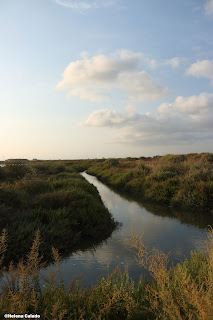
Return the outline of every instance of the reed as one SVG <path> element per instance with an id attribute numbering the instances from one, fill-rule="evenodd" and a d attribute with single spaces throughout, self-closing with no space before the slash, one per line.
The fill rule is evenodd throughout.
<path id="1" fill-rule="evenodd" d="M 107 278 L 101 276 L 96 285 L 90 288 L 81 288 L 78 279 L 73 280 L 69 285 L 65 286 L 62 279 L 59 264 L 60 256 L 57 250 L 52 247 L 52 252 L 56 267 L 54 272 L 49 271 L 49 276 L 45 279 L 45 289 L 40 287 L 41 280 L 40 269 L 43 267 L 39 253 L 40 235 L 37 231 L 31 250 L 25 259 L 15 266 L 11 263 L 8 269 L 4 271 L 4 280 L 1 291 L 0 300 L 0 316 L 9 313 L 23 314 L 27 313 L 40 314 L 42 319 L 103 320 L 101 319 L 112 320 L 167 319 L 171 320 L 182 319 L 208 320 L 212 319 L 213 309 L 213 231 L 210 227 L 208 234 L 205 253 L 192 252 L 191 257 L 175 267 L 167 267 L 168 259 L 167 255 L 157 250 L 148 248 L 144 245 L 142 236 L 135 235 L 133 231 L 131 237 L 124 240 L 134 252 L 141 267 L 149 269 L 153 281 L 145 282 L 142 277 L 136 284 L 131 280 L 127 269 L 122 273 L 118 266 Z M 5 253 L 6 247 L 6 232 L 3 231 L 0 241 L 1 260 Z"/>

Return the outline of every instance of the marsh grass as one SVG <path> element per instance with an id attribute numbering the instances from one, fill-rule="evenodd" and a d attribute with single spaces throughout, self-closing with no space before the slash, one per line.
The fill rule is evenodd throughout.
<path id="1" fill-rule="evenodd" d="M 2 286 L 0 300 L 0 316 L 9 313 L 23 314 L 25 313 L 40 314 L 42 319 L 103 320 L 117 320 L 162 319 L 177 320 L 175 319 L 212 320 L 213 310 L 213 230 L 209 229 L 205 253 L 192 252 L 191 257 L 174 267 L 167 268 L 168 256 L 162 252 L 154 249 L 149 249 L 144 245 L 142 236 L 135 235 L 133 231 L 131 237 L 125 239 L 126 242 L 135 253 L 138 262 L 141 267 L 148 269 L 152 277 L 152 281 L 146 282 L 141 277 L 137 284 L 129 278 L 128 268 L 123 273 L 118 266 L 108 277 L 100 276 L 96 285 L 90 288 L 80 288 L 78 278 L 65 287 L 63 282 L 59 265 L 60 255 L 56 249 L 52 247 L 52 255 L 57 269 L 53 272 L 49 270 L 49 274 L 45 280 L 45 289 L 40 286 L 41 281 L 40 270 L 43 266 L 41 262 L 43 258 L 39 255 L 40 233 L 37 232 L 30 252 L 25 260 L 21 260 L 16 267 L 11 263 L 8 269 L 1 269 L 5 279 Z M 0 241 L 1 260 L 6 252 L 6 232 L 3 231 Z"/>
<path id="2" fill-rule="evenodd" d="M 179 264 L 175 267 L 167 268 L 168 260 L 168 256 L 162 252 L 154 249 L 150 250 L 143 244 L 142 236 L 135 235 L 132 230 L 132 237 L 125 240 L 135 251 L 139 265 L 149 270 L 153 279 L 153 283 L 146 285 L 146 294 L 150 304 L 150 308 L 155 315 L 160 319 L 197 319 L 208 320 L 212 319 L 213 311 L 213 231 L 211 228 L 208 233 L 208 239 L 206 242 L 206 253 L 194 252 L 191 253 L 191 258 Z"/>
<path id="3" fill-rule="evenodd" d="M 143 200 L 149 200 L 153 202 L 180 208 L 187 208 L 196 211 L 203 211 L 213 213 L 213 154 L 209 153 L 203 153 L 199 154 L 173 155 L 160 156 L 151 158 L 144 157 L 133 159 L 109 159 L 101 162 L 95 161 L 88 166 L 88 173 L 93 174 L 109 185 L 118 189 L 118 190 L 125 191 L 133 195 L 136 199 Z"/>
<path id="4" fill-rule="evenodd" d="M 82 168 L 84 163 L 76 162 L 70 164 L 67 162 L 50 162 L 52 161 L 27 164 L 9 164 L 2 168 L 4 174 L 2 179 L 0 179 L 0 229 L 7 229 L 8 235 L 8 252 L 10 253 L 5 259 L 5 264 L 9 264 L 12 259 L 16 264 L 30 249 L 30 243 L 32 243 L 35 231 L 39 229 L 43 240 L 40 247 L 45 259 L 51 262 L 52 257 L 49 253 L 51 248 L 50 244 L 58 248 L 63 255 L 65 255 L 79 248 L 82 242 L 97 244 L 109 237 L 118 224 L 104 205 L 96 188 L 88 182 L 79 174 L 77 168 Z M 11 176 L 10 171 L 18 173 L 15 175 Z M 24 176 L 20 176 L 20 172 L 25 172 Z"/>
<path id="5" fill-rule="evenodd" d="M 75 280 L 66 287 L 63 282 L 59 266 L 60 256 L 56 249 L 52 247 L 52 254 L 56 267 L 56 271 L 49 271 L 48 277 L 44 278 L 45 283 L 45 287 L 42 291 L 41 285 L 40 270 L 43 266 L 41 262 L 42 258 L 39 254 L 40 234 L 41 233 L 37 232 L 30 252 L 25 260 L 21 260 L 16 267 L 12 262 L 7 270 L 4 267 L 4 280 L 1 287 L 0 306 L 0 317 L 7 313 L 11 313 L 22 314 L 27 313 L 40 314 L 43 319 L 123 319 L 129 314 L 129 319 L 138 319 L 134 317 L 139 311 L 136 312 L 136 307 L 138 307 L 141 294 L 144 289 L 144 285 L 141 280 L 136 287 L 133 281 L 129 279 L 128 271 L 126 270 L 123 274 L 118 267 L 108 278 L 100 277 L 96 286 L 91 288 L 81 289 L 79 285 L 79 281 Z M 5 239 L 6 235 L 4 231 L 0 240 L 1 255 L 6 251 Z"/>

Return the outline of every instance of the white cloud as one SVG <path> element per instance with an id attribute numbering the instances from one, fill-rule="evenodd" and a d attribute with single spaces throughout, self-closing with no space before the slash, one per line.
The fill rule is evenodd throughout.
<path id="1" fill-rule="evenodd" d="M 159 66 L 158 62 L 154 59 L 144 58 L 144 62 L 152 69 L 154 69 L 158 67 Z"/>
<path id="2" fill-rule="evenodd" d="M 191 115 L 200 114 L 202 114 L 206 112 L 210 112 L 213 108 L 213 94 L 201 93 L 200 95 L 196 96 L 192 96 L 185 98 L 181 96 L 177 97 L 175 101 L 172 104 L 164 103 L 159 106 L 158 111 L 160 113 L 176 114 L 179 113 Z"/>
<path id="3" fill-rule="evenodd" d="M 144 64 L 145 64 L 152 69 L 156 69 L 156 68 L 168 66 L 172 68 L 173 69 L 178 69 L 176 68 L 180 67 L 181 63 L 184 62 L 185 58 L 181 57 L 174 57 L 169 59 L 158 61 L 149 57 L 147 57 L 143 55 L 143 60 Z"/>
<path id="4" fill-rule="evenodd" d="M 164 144 L 183 143 L 195 142 L 200 140 L 213 138 L 213 129 L 212 125 L 213 121 L 213 94 L 203 93 L 197 96 L 183 97 L 177 97 L 174 102 L 170 104 L 164 103 L 159 106 L 157 114 L 145 113 L 147 114 L 142 114 L 135 112 L 130 112 L 126 111 L 122 112 L 118 112 L 110 109 L 106 109 L 94 111 L 88 118 L 83 125 L 85 126 L 100 127 L 112 127 L 117 128 L 117 142 L 125 143 L 146 144 L 158 144 L 162 145 Z"/>
<path id="5" fill-rule="evenodd" d="M 68 95 L 68 97 L 75 96 L 81 97 L 80 98 L 85 100 L 89 100 L 92 102 L 100 102 L 104 100 L 108 100 L 109 99 L 109 95 L 101 91 L 91 89 L 83 88 L 74 88 Z"/>
<path id="6" fill-rule="evenodd" d="M 184 59 L 179 57 L 173 57 L 173 58 L 166 60 L 164 64 L 167 65 L 168 65 L 175 69 L 179 67 L 181 63 Z"/>
<path id="7" fill-rule="evenodd" d="M 81 60 L 78 60 L 70 63 L 63 73 L 63 79 L 57 85 L 56 89 L 69 89 L 70 91 L 69 95 L 78 95 L 82 98 L 87 98 L 92 101 L 101 101 L 101 96 L 99 91 L 96 99 L 95 94 L 95 90 L 97 93 L 97 89 L 102 89 L 102 95 L 103 99 L 107 96 L 107 92 L 114 88 L 121 89 L 127 96 L 129 103 L 136 103 L 155 100 L 165 97 L 168 93 L 168 89 L 155 83 L 150 75 L 143 70 L 141 70 L 140 63 L 141 65 L 142 54 L 138 52 L 134 52 L 126 50 L 120 50 L 108 56 L 101 54 L 90 58 L 84 53 Z"/>
<path id="8" fill-rule="evenodd" d="M 119 0 L 83 0 L 85 1 L 77 0 L 55 0 L 56 3 L 64 7 L 73 9 L 80 10 L 94 9 L 102 7 L 108 7 L 116 4 L 119 3 Z"/>
<path id="9" fill-rule="evenodd" d="M 129 99 L 129 103 L 137 103 L 149 101 L 152 101 L 160 99 L 168 95 L 168 89 L 162 86 L 155 83 L 154 83 L 152 78 L 149 74 L 144 71 L 128 73 L 122 73 L 119 75 L 118 82 L 118 87 L 124 90 L 128 95 Z"/>
<path id="10" fill-rule="evenodd" d="M 208 0 L 205 5 L 205 11 L 207 15 L 213 15 L 213 0 Z"/>
<path id="11" fill-rule="evenodd" d="M 104 88 L 105 86 L 109 86 L 112 81 L 116 81 L 120 73 L 127 71 L 137 70 L 139 66 L 141 54 L 132 52 L 131 51 L 121 50 L 112 55 L 108 57 L 102 54 L 95 56 L 90 59 L 86 57 L 85 52 L 83 59 L 71 62 L 65 70 L 63 74 L 63 80 L 57 84 L 57 88 L 60 89 L 71 88 L 74 86 L 89 85 L 93 85 L 100 88 Z"/>
<path id="12" fill-rule="evenodd" d="M 189 75 L 191 75 L 197 78 L 203 77 L 211 80 L 212 87 L 213 85 L 213 60 L 201 60 L 203 61 L 198 61 L 190 66 L 187 70 L 186 73 Z"/>
<path id="13" fill-rule="evenodd" d="M 127 112 L 129 111 L 122 112 L 118 112 L 114 110 L 110 109 L 100 109 L 102 110 L 97 110 L 91 113 L 87 120 L 82 124 L 80 125 L 91 127 L 103 127 L 120 126 L 136 121 L 137 121 L 138 114 L 134 112 Z"/>

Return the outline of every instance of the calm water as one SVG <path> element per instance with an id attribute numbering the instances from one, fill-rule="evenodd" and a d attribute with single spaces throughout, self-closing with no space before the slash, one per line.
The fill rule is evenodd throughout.
<path id="1" fill-rule="evenodd" d="M 123 242 L 124 236 L 131 236 L 131 225 L 136 234 L 144 234 L 144 243 L 151 248 L 155 248 L 160 249 L 167 253 L 170 253 L 170 261 L 179 262 L 190 255 L 190 250 L 203 250 L 206 237 L 207 225 L 213 225 L 213 217 L 208 218 L 203 215 L 197 215 L 193 213 L 176 211 L 171 208 L 163 208 L 159 206 L 152 206 L 146 204 L 146 208 L 132 200 L 129 200 L 119 195 L 100 182 L 94 177 L 84 172 L 82 175 L 91 183 L 96 186 L 104 203 L 116 220 L 123 224 L 122 226 L 112 234 L 108 240 L 97 247 L 88 251 L 79 251 L 61 262 L 62 272 L 65 282 L 71 281 L 74 275 L 81 275 L 83 285 L 92 285 L 96 283 L 97 279 L 101 274 L 108 275 L 108 264 L 110 272 L 119 264 L 122 270 L 128 265 L 130 274 L 134 280 L 139 279 L 142 269 L 138 267 L 133 254 L 128 249 L 125 243 Z"/>

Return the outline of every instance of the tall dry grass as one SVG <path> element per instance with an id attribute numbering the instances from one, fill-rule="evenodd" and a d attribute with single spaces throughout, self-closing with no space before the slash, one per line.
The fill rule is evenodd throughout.
<path id="1" fill-rule="evenodd" d="M 25 314 L 40 314 L 42 319 L 99 320 L 114 320 L 169 319 L 211 320 L 213 313 L 213 232 L 211 228 L 208 233 L 208 239 L 205 253 L 193 252 L 190 258 L 174 267 L 168 268 L 168 255 L 154 249 L 149 250 L 143 243 L 143 237 L 134 234 L 125 240 L 135 253 L 139 264 L 148 269 L 152 276 L 152 281 L 146 282 L 142 279 L 136 284 L 129 278 L 128 269 L 123 273 L 118 268 L 106 278 L 102 276 L 94 287 L 82 289 L 77 279 L 65 288 L 59 266 L 60 256 L 57 250 L 52 247 L 52 252 L 56 267 L 56 272 L 49 271 L 49 275 L 45 280 L 45 289 L 41 288 L 40 270 L 43 266 L 41 262 L 42 258 L 39 254 L 40 235 L 37 231 L 31 250 L 26 259 L 21 261 L 16 267 L 11 263 L 8 270 L 3 270 L 3 278 L 0 299 L 0 317 L 6 313 Z M 1 262 L 6 251 L 6 234 L 5 230 L 0 238 L 0 256 Z"/>
<path id="2" fill-rule="evenodd" d="M 162 252 L 155 249 L 150 250 L 143 244 L 143 236 L 135 235 L 132 230 L 132 237 L 125 240 L 135 252 L 139 265 L 149 270 L 153 278 L 153 282 L 147 285 L 146 290 L 147 298 L 150 304 L 150 308 L 157 317 L 157 319 L 180 320 L 186 319 L 193 320 L 197 319 L 202 320 L 211 320 L 213 316 L 213 230 L 211 227 L 208 233 L 208 239 L 206 242 L 206 253 L 202 254 L 198 252 L 192 252 L 189 260 L 186 259 L 184 262 L 179 264 L 174 268 L 174 266 L 168 269 L 168 256 Z"/>

